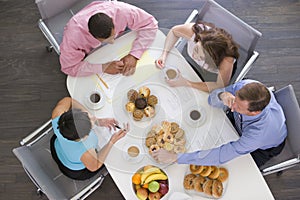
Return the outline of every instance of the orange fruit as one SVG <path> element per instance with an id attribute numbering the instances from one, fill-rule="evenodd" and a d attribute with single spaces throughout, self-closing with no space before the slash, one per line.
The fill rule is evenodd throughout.
<path id="1" fill-rule="evenodd" d="M 147 189 L 148 187 L 148 183 L 147 183 L 143 185 L 142 186 L 142 187 Z"/>
<path id="2" fill-rule="evenodd" d="M 132 183 L 136 184 L 137 185 L 141 183 L 141 174 L 139 173 L 135 173 L 132 177 Z"/>

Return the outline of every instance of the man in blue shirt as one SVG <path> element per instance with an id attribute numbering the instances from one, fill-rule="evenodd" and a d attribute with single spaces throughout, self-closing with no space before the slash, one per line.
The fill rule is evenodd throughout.
<path id="1" fill-rule="evenodd" d="M 257 165 L 261 166 L 272 157 L 279 154 L 283 148 L 285 139 L 287 135 L 287 129 L 285 123 L 285 117 L 281 107 L 277 102 L 272 92 L 271 92 L 262 84 L 253 80 L 242 80 L 242 81 L 221 89 L 214 90 L 209 96 L 209 104 L 215 107 L 222 108 L 225 106 L 232 110 L 234 125 L 240 137 L 237 141 L 233 141 L 215 148 L 207 150 L 201 150 L 189 153 L 177 154 L 160 149 L 151 155 L 159 162 L 167 163 L 176 162 L 180 164 L 213 165 L 219 165 L 227 162 L 241 155 L 251 153 Z"/>

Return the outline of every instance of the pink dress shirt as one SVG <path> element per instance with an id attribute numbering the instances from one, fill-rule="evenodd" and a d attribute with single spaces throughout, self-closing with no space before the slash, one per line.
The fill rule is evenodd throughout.
<path id="1" fill-rule="evenodd" d="M 154 39 L 158 28 L 156 19 L 153 16 L 141 9 L 123 2 L 109 1 L 104 2 L 96 1 L 88 5 L 71 18 L 67 25 L 65 26 L 63 38 L 60 48 L 60 56 L 61 70 L 66 74 L 73 76 L 88 76 L 97 73 L 102 73 L 102 64 L 92 64 L 83 60 L 90 52 L 92 50 L 100 46 L 102 43 L 95 38 L 89 33 L 88 24 L 89 18 L 93 15 L 100 12 L 105 14 L 112 18 L 115 27 L 116 37 L 122 33 L 127 28 L 137 31 L 137 37 L 134 41 L 130 54 L 138 59 L 142 56 L 143 52 L 150 46 Z"/>

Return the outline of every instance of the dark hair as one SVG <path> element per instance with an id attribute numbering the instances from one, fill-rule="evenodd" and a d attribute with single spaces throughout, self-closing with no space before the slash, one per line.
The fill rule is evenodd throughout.
<path id="1" fill-rule="evenodd" d="M 58 127 L 60 132 L 66 139 L 73 140 L 80 139 L 88 135 L 91 129 L 91 122 L 87 112 L 78 109 L 74 109 L 66 112 L 61 115 L 59 120 L 58 123 Z"/>
<path id="2" fill-rule="evenodd" d="M 112 32 L 112 30 L 114 27 L 114 25 L 112 19 L 107 15 L 103 13 L 99 13 L 95 14 L 89 19 L 88 24 L 89 31 L 96 39 L 101 38 L 105 39 L 110 37 Z"/>
<path id="3" fill-rule="evenodd" d="M 269 104 L 271 97 L 271 95 L 268 89 L 264 85 L 260 83 L 255 82 L 253 83 L 249 83 L 244 86 L 239 90 L 236 92 L 236 96 L 240 98 L 243 102 L 245 100 L 249 102 L 248 110 L 251 112 L 257 111 L 261 111 Z"/>
<path id="4" fill-rule="evenodd" d="M 194 41 L 197 43 L 197 42 L 201 42 L 202 45 L 204 50 L 205 56 L 205 62 L 209 64 L 210 65 L 214 64 L 215 66 L 219 67 L 220 64 L 225 57 L 232 57 L 236 59 L 240 58 L 239 57 L 238 46 L 234 41 L 229 33 L 224 30 L 225 29 L 215 27 L 215 25 L 211 23 L 207 23 L 200 21 L 198 21 L 198 22 L 194 24 L 192 29 L 196 36 Z M 208 30 L 207 26 L 211 27 Z M 203 26 L 199 26 L 201 23 Z"/>

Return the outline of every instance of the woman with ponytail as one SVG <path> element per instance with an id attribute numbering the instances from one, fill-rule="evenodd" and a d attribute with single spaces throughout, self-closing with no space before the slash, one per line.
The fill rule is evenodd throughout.
<path id="1" fill-rule="evenodd" d="M 51 153 L 59 168 L 62 172 L 64 174 L 72 179 L 83 180 L 90 178 L 95 175 L 102 166 L 112 146 L 120 139 L 125 136 L 129 129 L 128 123 L 124 125 L 124 129 L 119 130 L 112 135 L 109 141 L 102 149 L 98 150 L 98 140 L 97 136 L 92 129 L 94 125 L 99 126 L 103 126 L 115 131 L 115 127 L 118 123 L 114 118 L 97 118 L 93 116 L 77 101 L 68 97 L 66 97 L 58 102 L 52 113 L 52 125 L 54 132 L 54 134 L 50 142 Z"/>
<path id="2" fill-rule="evenodd" d="M 164 68 L 168 54 L 174 46 L 178 39 L 181 37 L 188 39 L 187 50 L 190 57 L 203 69 L 217 74 L 217 80 L 214 82 L 193 82 L 186 79 L 180 74 L 178 79 L 174 80 L 167 80 L 170 86 L 189 86 L 204 91 L 209 92 L 215 89 L 227 86 L 236 69 L 236 63 L 239 56 L 238 49 L 238 45 L 233 40 L 230 34 L 223 29 L 215 27 L 213 24 L 200 21 L 193 23 L 178 25 L 174 26 L 169 32 L 165 41 L 164 48 L 161 56 L 156 61 L 157 67 Z"/>

